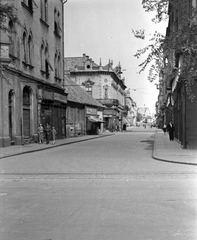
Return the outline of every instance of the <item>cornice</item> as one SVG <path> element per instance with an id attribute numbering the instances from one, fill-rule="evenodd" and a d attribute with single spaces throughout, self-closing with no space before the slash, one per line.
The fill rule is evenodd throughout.
<path id="1" fill-rule="evenodd" d="M 38 83 L 39 84 L 47 86 L 59 91 L 60 93 L 60 91 L 64 91 L 65 94 L 67 94 L 63 88 L 55 84 L 50 83 L 44 80 L 31 75 L 29 75 L 20 70 L 11 68 L 8 66 L 5 70 L 5 71 L 10 72 L 12 73 L 10 74 L 16 74 L 14 75 L 19 76 L 29 80 L 29 81 Z"/>
<path id="2" fill-rule="evenodd" d="M 97 70 L 87 71 L 83 71 L 77 70 L 79 71 L 70 71 L 70 75 L 79 75 L 77 74 L 82 75 L 111 75 L 114 81 L 118 84 L 124 89 L 126 89 L 127 88 L 120 78 L 119 78 L 115 72 L 111 71 Z"/>

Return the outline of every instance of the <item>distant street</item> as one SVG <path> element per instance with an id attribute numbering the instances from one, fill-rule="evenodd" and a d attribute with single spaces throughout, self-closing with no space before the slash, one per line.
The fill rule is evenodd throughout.
<path id="1" fill-rule="evenodd" d="M 138 240 L 169 240 L 173 239 L 182 240 L 197 240 L 197 167 L 157 161 L 152 158 L 152 152 L 154 137 L 154 129 L 148 128 L 129 128 L 127 132 L 119 132 L 112 136 L 76 143 L 42 151 L 3 159 L 0 160 L 1 179 L 0 184 L 0 240 L 7 240 Z"/>

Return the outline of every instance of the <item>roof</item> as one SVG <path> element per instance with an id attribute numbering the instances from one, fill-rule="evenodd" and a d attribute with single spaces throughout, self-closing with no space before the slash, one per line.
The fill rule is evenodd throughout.
<path id="1" fill-rule="evenodd" d="M 67 100 L 71 102 L 79 103 L 93 106 L 97 107 L 101 107 L 103 108 L 105 107 L 101 104 L 91 96 L 84 90 L 67 76 L 65 76 L 64 83 L 65 83 L 65 87 L 66 91 L 68 94 Z"/>

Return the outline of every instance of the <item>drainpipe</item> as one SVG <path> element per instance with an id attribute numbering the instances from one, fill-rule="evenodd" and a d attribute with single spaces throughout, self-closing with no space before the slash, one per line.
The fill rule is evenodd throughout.
<path id="1" fill-rule="evenodd" d="M 184 95 L 183 100 L 183 110 L 182 115 L 183 113 L 182 117 L 183 125 L 182 124 L 183 138 L 183 147 L 185 150 L 186 146 L 186 126 L 187 128 L 186 123 L 186 98 L 185 100 L 186 96 L 185 86 L 184 84 L 183 91 L 183 97 Z"/>
<path id="2" fill-rule="evenodd" d="M 63 27 L 62 32 L 62 42 L 63 58 L 63 88 L 65 91 L 64 76 L 64 65 L 65 67 L 64 60 L 64 4 L 66 4 L 68 0 L 63 0 L 62 3 L 62 29 Z M 67 130 L 66 126 L 67 126 L 66 122 L 66 118 L 67 106 L 68 102 L 66 105 L 65 120 L 65 127 L 64 125 L 65 129 L 65 139 L 67 136 Z"/>

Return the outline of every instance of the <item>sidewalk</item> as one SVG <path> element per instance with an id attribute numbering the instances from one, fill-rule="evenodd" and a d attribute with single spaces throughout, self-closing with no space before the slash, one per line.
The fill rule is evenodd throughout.
<path id="1" fill-rule="evenodd" d="M 186 149 L 182 149 L 180 144 L 175 140 L 170 142 L 169 137 L 167 132 L 165 136 L 163 132 L 163 131 L 159 129 L 157 129 L 155 133 L 154 145 L 153 154 L 153 158 L 157 160 L 169 162 L 182 164 L 195 165 L 197 166 L 197 150 Z"/>
<path id="2" fill-rule="evenodd" d="M 53 145 L 51 140 L 49 144 L 44 143 L 42 144 L 36 143 L 32 143 L 24 145 L 18 145 L 2 148 L 0 148 L 0 159 L 5 158 L 12 156 L 15 156 L 23 154 L 31 153 L 37 151 L 42 151 L 51 148 L 53 148 L 74 143 L 86 141 L 98 138 L 100 138 L 110 136 L 115 134 L 113 133 L 107 132 L 102 134 L 96 135 L 88 135 L 77 137 L 68 138 L 62 139 L 57 139 L 55 144 Z"/>

